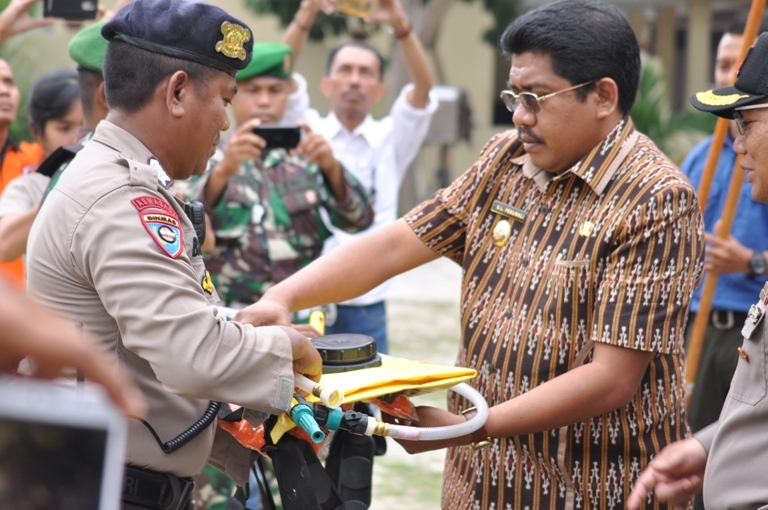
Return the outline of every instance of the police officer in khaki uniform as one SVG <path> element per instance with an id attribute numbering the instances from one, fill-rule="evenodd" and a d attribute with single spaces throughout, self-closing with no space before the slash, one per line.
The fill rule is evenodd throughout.
<path id="1" fill-rule="evenodd" d="M 215 428 L 213 401 L 233 402 L 247 408 L 246 418 L 253 422 L 287 410 L 294 390 L 294 371 L 317 379 L 321 369 L 320 357 L 307 339 L 290 328 L 262 327 L 226 321 L 212 304 L 218 299 L 203 262 L 199 239 L 176 194 L 174 180 L 203 172 L 218 143 L 220 132 L 230 127 L 225 109 L 236 93 L 235 74 L 250 62 L 253 35 L 245 24 L 213 5 L 183 0 L 136 0 L 119 11 L 101 30 L 109 42 L 103 68 L 106 94 L 110 108 L 107 119 L 98 125 L 91 143 L 79 152 L 44 203 L 33 226 L 28 245 L 29 292 L 78 323 L 129 368 L 150 405 L 145 424 L 136 420 L 131 424 L 127 457 L 128 468 L 123 498 L 125 508 L 187 508 L 192 477 L 209 461 L 242 485 L 252 461 L 251 453 Z"/>
<path id="2" fill-rule="evenodd" d="M 748 314 L 742 330 L 743 342 L 738 349 L 739 360 L 718 421 L 696 433 L 694 437 L 667 446 L 650 464 L 637 480 L 628 504 L 629 509 L 638 509 L 649 491 L 653 490 L 659 500 L 674 503 L 676 508 L 685 508 L 693 495 L 703 488 L 704 507 L 708 510 L 747 510 L 768 508 L 768 330 L 765 316 L 768 305 L 768 284 L 766 284 Z M 761 35 L 741 66 L 734 86 L 698 93 L 690 99 L 695 108 L 729 119 L 735 119 L 739 133 L 734 142 L 734 151 L 743 156 L 742 166 L 747 172 L 747 180 L 752 183 L 752 195 L 756 201 L 768 203 L 768 154 L 765 150 L 768 139 L 768 82 L 764 76 L 768 64 L 768 32 Z"/>

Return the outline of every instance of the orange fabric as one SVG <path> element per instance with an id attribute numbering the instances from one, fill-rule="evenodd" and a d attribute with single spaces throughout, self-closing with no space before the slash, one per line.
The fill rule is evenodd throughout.
<path id="1" fill-rule="evenodd" d="M 8 183 L 22 174 L 25 168 L 32 165 L 38 165 L 44 158 L 44 152 L 42 146 L 36 143 L 30 143 L 22 141 L 15 147 L 12 145 L 8 147 L 2 162 L 0 169 L 0 195 Z M 4 269 L 13 283 L 20 287 L 24 287 L 24 267 L 22 257 L 8 263 L 0 262 L 0 269 Z"/>

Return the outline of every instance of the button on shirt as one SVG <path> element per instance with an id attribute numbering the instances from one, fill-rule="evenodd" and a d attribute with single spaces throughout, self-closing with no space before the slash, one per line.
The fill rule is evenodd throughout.
<path id="1" fill-rule="evenodd" d="M 768 251 L 768 204 L 757 203 L 752 196 L 752 184 L 745 179 L 742 188 L 731 233 L 741 244 L 755 251 Z M 747 312 L 759 292 L 768 278 L 761 276 L 751 279 L 744 273 L 723 273 L 718 276 L 717 286 L 713 298 L 712 309 L 717 310 Z M 716 222 L 721 218 L 737 156 L 733 147 L 733 139 L 728 135 L 716 168 L 704 215 L 706 232 L 713 233 Z M 693 149 L 682 163 L 681 169 L 690 179 L 695 189 L 699 188 L 712 138 L 710 137 Z M 694 312 L 698 310 L 702 289 L 700 286 L 695 293 L 691 303 L 691 308 Z"/>
<path id="2" fill-rule="evenodd" d="M 595 342 L 655 353 L 632 400 L 624 407 L 562 429 L 494 440 L 492 448 L 470 453 L 465 446 L 449 449 L 443 484 L 443 508 L 579 508 L 624 509 L 635 478 L 665 445 L 685 437 L 683 347 L 688 305 L 703 268 L 702 220 L 694 189 L 680 171 L 625 117 L 601 144 L 571 169 L 557 176 L 533 167 L 514 131 L 496 136 L 484 149 L 478 162 L 460 178 L 406 215 L 406 221 L 425 245 L 463 266 L 462 339 L 457 363 L 478 370 L 478 376 L 470 382 L 493 407 L 573 369 Z M 503 245 L 494 245 L 494 228 L 503 220 L 512 226 Z M 451 405 L 454 412 L 467 408 L 470 404 L 456 396 Z M 524 222 L 495 211 L 525 211 Z"/>
<path id="3" fill-rule="evenodd" d="M 405 86 L 392 106 L 389 115 L 379 120 L 374 120 L 370 114 L 352 133 L 342 125 L 333 112 L 323 118 L 316 110 L 308 108 L 309 102 L 305 79 L 299 75 L 293 74 L 300 87 L 292 96 L 281 124 L 305 120 L 313 130 L 328 140 L 335 156 L 373 197 L 375 216 L 373 224 L 370 228 L 357 234 L 351 234 L 329 225 L 335 236 L 325 242 L 325 252 L 358 236 L 385 226 L 395 221 L 397 217 L 398 197 L 399 189 L 406 171 L 419 151 L 428 131 L 432 118 L 438 106 L 438 100 L 431 96 L 425 108 L 414 108 L 407 100 L 407 95 L 413 88 L 412 83 Z M 385 297 L 389 283 L 385 283 L 366 294 L 343 304 L 362 306 L 382 301 Z"/>

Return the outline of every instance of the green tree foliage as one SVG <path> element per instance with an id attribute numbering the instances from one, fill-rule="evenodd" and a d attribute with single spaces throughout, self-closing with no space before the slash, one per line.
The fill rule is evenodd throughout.
<path id="1" fill-rule="evenodd" d="M 489 44 L 496 47 L 502 33 L 509 23 L 518 15 L 519 0 L 482 0 L 484 8 L 493 16 L 494 25 L 484 33 L 484 40 Z M 344 16 L 327 15 L 321 13 L 312 27 L 309 36 L 311 40 L 320 41 L 326 36 L 337 35 L 348 32 L 353 34 L 364 31 L 359 20 L 348 18 Z M 302 0 L 245 0 L 245 4 L 260 14 L 269 13 L 277 15 L 282 25 L 287 26 L 291 21 Z M 466 3 L 471 3 L 476 0 L 460 0 Z M 431 0 L 422 0 L 425 5 Z"/>
<path id="2" fill-rule="evenodd" d="M 697 111 L 672 112 L 662 64 L 660 58 L 644 54 L 642 62 L 642 70 L 636 100 L 631 111 L 631 116 L 637 129 L 648 136 L 674 161 L 679 164 L 692 147 L 713 131 L 716 118 L 712 115 Z"/>

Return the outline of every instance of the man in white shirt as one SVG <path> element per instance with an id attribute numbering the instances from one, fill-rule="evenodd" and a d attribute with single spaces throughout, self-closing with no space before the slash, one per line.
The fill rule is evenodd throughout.
<path id="1" fill-rule="evenodd" d="M 420 149 L 438 104 L 429 94 L 434 80 L 423 48 L 399 0 L 381 0 L 377 12 L 365 21 L 388 24 L 413 82 L 405 86 L 386 117 L 375 121 L 370 113 L 374 105 L 385 96 L 386 87 L 382 82 L 386 62 L 377 50 L 362 41 L 352 41 L 332 50 L 328 57 L 327 74 L 321 81 L 321 89 L 332 105 L 329 116 L 323 117 L 309 106 L 306 82 L 300 75 L 294 75 L 297 89 L 292 96 L 282 123 L 308 122 L 313 131 L 327 138 L 335 155 L 373 197 L 375 216 L 374 223 L 369 229 L 357 234 L 349 234 L 333 228 L 334 236 L 325 243 L 325 252 L 343 243 L 394 222 L 397 217 L 398 192 L 406 171 Z M 378 352 L 388 352 L 384 299 L 389 285 L 385 283 L 365 295 L 338 305 L 336 322 L 326 329 L 326 333 L 357 333 L 366 334 L 376 339 Z M 316 16 L 320 10 L 330 8 L 324 0 L 304 0 L 285 36 L 284 42 L 292 47 L 297 61 Z"/>

